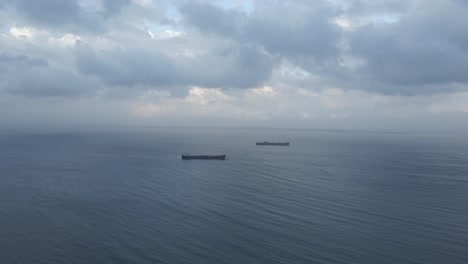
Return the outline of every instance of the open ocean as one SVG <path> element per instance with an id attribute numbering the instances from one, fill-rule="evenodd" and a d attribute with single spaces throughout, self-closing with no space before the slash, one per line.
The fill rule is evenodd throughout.
<path id="1" fill-rule="evenodd" d="M 288 263 L 431 264 L 468 264 L 468 137 L 445 135 L 325 132 L 301 130 L 235 129 L 101 128 L 55 129 L 46 130 L 0 130 L 0 264 L 53 264 L 150 263 L 263 264 Z M 183 152 L 195 154 L 227 154 L 226 161 L 180 160 Z M 260 140 L 291 142 L 291 147 L 254 146 Z"/>

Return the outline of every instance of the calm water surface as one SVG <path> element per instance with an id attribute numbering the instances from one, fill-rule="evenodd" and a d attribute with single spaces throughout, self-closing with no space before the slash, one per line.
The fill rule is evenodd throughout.
<path id="1" fill-rule="evenodd" d="M 217 263 L 392 263 L 439 263 L 468 264 L 468 139 L 454 136 L 402 134 L 336 133 L 283 130 L 155 129 L 109 129 L 53 130 L 38 132 L 0 131 L 0 263 Z M 179 159 L 182 152 L 197 154 L 227 154 L 226 161 L 186 161 Z M 291 147 L 254 146 L 257 140 L 290 141 Z"/>

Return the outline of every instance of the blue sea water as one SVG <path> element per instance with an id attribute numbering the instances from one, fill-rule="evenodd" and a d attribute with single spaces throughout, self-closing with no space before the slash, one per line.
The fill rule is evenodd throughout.
<path id="1" fill-rule="evenodd" d="M 411 134 L 341 133 L 299 130 L 245 129 L 92 128 L 58 129 L 0 131 L 0 263 L 78 263 L 234 263 L 371 263 L 390 264 L 468 263 L 468 139 L 460 136 Z M 227 154 L 226 161 L 180 160 L 182 152 L 197 154 Z M 290 141 L 291 147 L 254 146 L 257 140 Z"/>

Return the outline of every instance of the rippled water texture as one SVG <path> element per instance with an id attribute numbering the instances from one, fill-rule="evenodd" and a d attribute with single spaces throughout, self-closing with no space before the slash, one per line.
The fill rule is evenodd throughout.
<path id="1" fill-rule="evenodd" d="M 434 135 L 351 133 L 334 133 L 283 130 L 155 129 L 89 129 L 40 132 L 4 131 L 0 133 L 0 263 L 217 263 L 392 263 L 468 263 L 468 141 L 459 137 Z M 226 161 L 181 160 L 180 155 L 188 151 L 194 154 L 227 154 Z M 290 141 L 291 147 L 254 146 L 257 140 Z"/>

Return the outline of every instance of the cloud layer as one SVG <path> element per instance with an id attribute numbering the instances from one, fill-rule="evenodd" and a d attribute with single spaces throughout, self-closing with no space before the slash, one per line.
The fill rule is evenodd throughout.
<path id="1" fill-rule="evenodd" d="M 289 1 L 225 1 L 85 0 L 15 0 L 7 0 L 0 3 L 0 93 L 5 108 L 21 101 L 40 108 L 52 101 L 71 115 L 79 116 L 78 110 L 65 109 L 64 103 L 91 103 L 96 110 L 103 106 L 122 107 L 127 114 L 122 123 L 141 117 L 140 122 L 155 122 L 159 119 L 175 120 L 178 115 L 177 109 L 187 109 L 209 123 L 210 115 L 224 111 L 219 117 L 235 120 L 247 120 L 276 123 L 279 119 L 286 124 L 301 124 L 305 121 L 317 126 L 338 120 L 346 127 L 358 120 L 364 126 L 366 121 L 394 115 L 394 124 L 402 115 L 415 116 L 466 113 L 466 107 L 454 98 L 466 96 L 468 76 L 465 72 L 468 65 L 468 4 L 460 0 L 360 1 L 303 0 Z M 6 122 L 25 115 L 13 111 L 11 116 L 2 115 Z M 330 91 L 341 94 L 336 101 L 330 99 Z M 387 103 L 368 103 L 376 98 Z"/>

